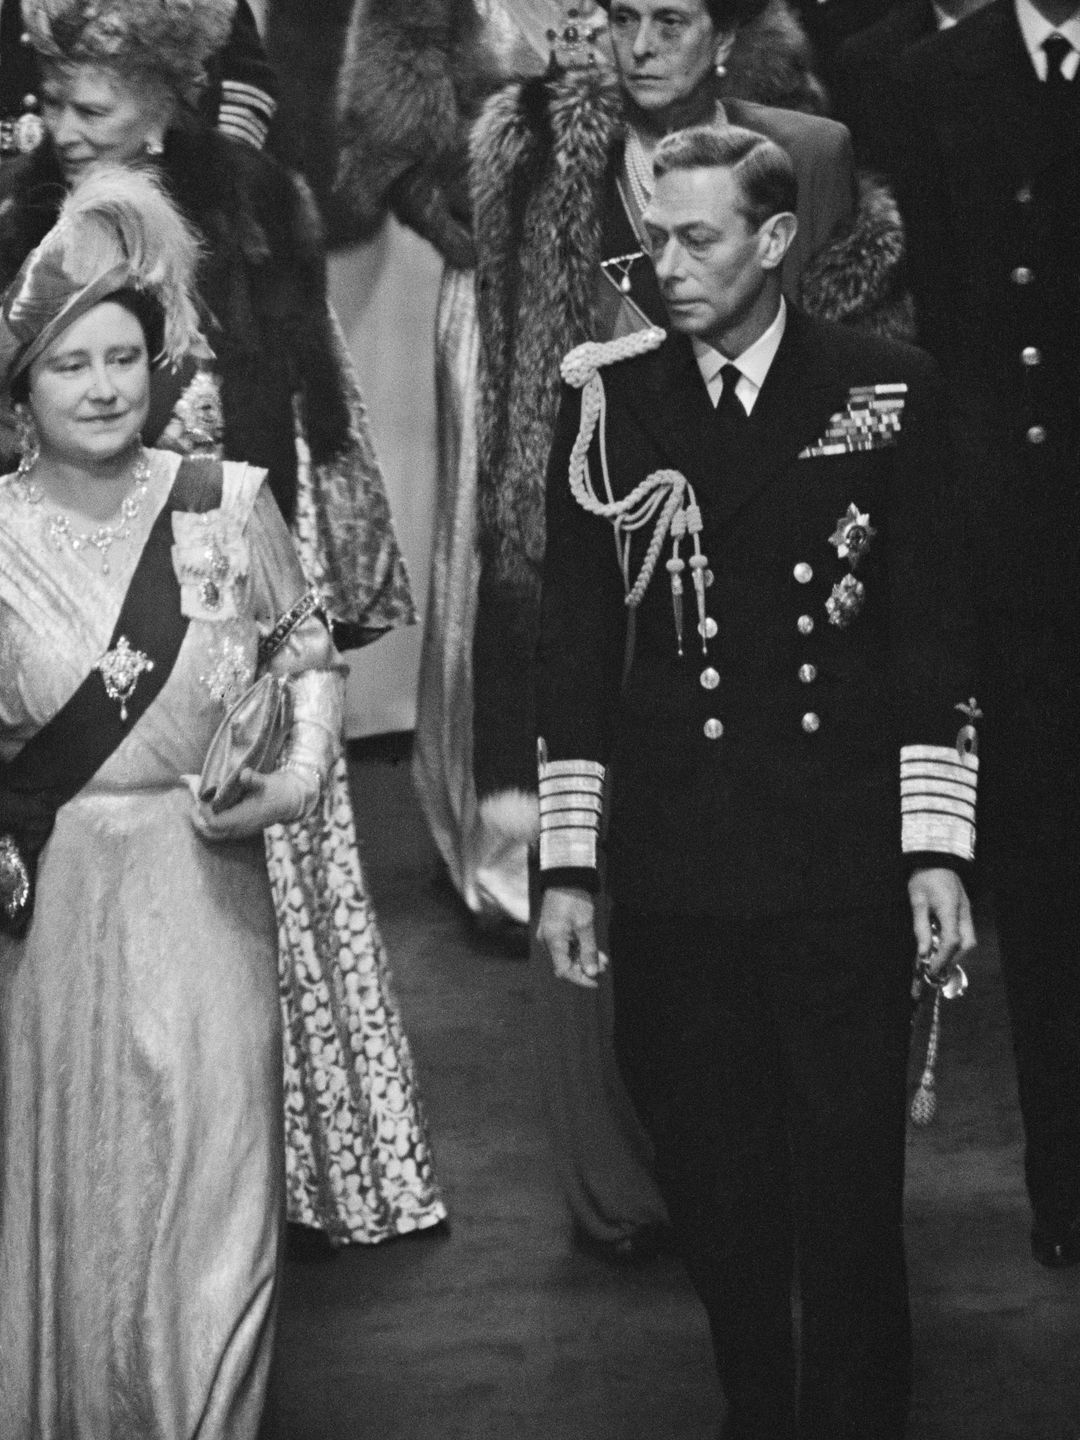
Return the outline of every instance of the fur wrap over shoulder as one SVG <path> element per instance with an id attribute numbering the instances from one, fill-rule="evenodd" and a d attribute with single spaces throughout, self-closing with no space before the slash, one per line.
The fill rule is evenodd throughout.
<path id="1" fill-rule="evenodd" d="M 266 155 L 223 137 L 193 116 L 168 134 L 160 171 L 172 197 L 197 230 L 205 246 L 197 275 L 199 307 L 221 381 L 225 456 L 268 468 L 271 487 L 287 520 L 295 505 L 297 470 L 293 405 L 298 401 L 314 463 L 325 463 L 348 443 L 350 419 L 327 306 L 325 264 L 319 220 L 303 185 Z M 47 143 L 36 152 L 5 167 L 0 175 L 0 288 L 8 284 L 27 255 L 53 224 L 66 186 L 55 154 Z"/>

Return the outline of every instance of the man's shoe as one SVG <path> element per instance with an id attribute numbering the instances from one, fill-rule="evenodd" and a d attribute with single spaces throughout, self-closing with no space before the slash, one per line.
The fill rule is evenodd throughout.
<path id="1" fill-rule="evenodd" d="M 1057 1269 L 1080 1264 L 1080 1215 L 1069 1224 L 1056 1227 L 1036 1225 L 1031 1236 L 1032 1253 L 1035 1260 L 1046 1268 Z"/>

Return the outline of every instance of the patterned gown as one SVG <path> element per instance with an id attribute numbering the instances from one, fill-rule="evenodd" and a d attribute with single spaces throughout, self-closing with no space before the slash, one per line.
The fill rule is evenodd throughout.
<path id="1" fill-rule="evenodd" d="M 280 987 L 283 1030 L 288 1219 L 326 1233 L 336 1243 L 373 1243 L 440 1223 L 447 1215 L 436 1180 L 412 1056 L 392 989 L 389 965 L 367 894 L 358 851 L 346 764 L 342 758 L 334 770 L 321 813 L 305 823 L 266 831 L 267 857 L 278 920 Z M 348 385 L 353 422 L 350 448 L 332 465 L 312 466 L 297 416 L 298 486 L 294 539 L 304 571 L 318 590 L 328 616 L 370 637 L 397 625 L 414 622 L 415 615 L 363 404 L 344 343 L 338 335 L 338 357 Z M 187 388 L 160 443 L 187 453 L 220 454 L 222 420 L 216 381 L 204 372 Z"/>
<path id="2" fill-rule="evenodd" d="M 0 936 L 0 1434 L 7 1440 L 95 1440 L 105 1436 L 185 1440 L 255 1440 L 273 1335 L 277 1263 L 284 1216 L 280 1040 L 275 917 L 260 841 L 210 845 L 194 831 L 185 773 L 197 772 L 224 711 L 209 682 L 226 654 L 238 681 L 253 674 L 258 629 L 302 594 L 305 584 L 277 509 L 260 488 L 263 472 L 227 465 L 222 508 L 206 517 L 173 513 L 174 556 L 184 551 L 184 522 L 230 526 L 222 541 L 235 575 L 248 568 L 251 586 L 232 617 L 192 618 L 165 687 L 86 786 L 61 809 L 40 860 L 34 917 L 23 941 Z M 10 478 L 0 482 L 0 752 L 8 760 L 71 695 L 107 648 L 136 559 L 174 481 L 178 457 L 150 451 L 150 487 L 129 539 L 110 551 L 107 575 L 95 550 L 58 548 L 48 541 L 46 506 L 29 503 Z"/>

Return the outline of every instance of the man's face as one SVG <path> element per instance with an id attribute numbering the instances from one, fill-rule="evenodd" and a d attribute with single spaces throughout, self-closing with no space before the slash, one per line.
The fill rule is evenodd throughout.
<path id="1" fill-rule="evenodd" d="M 645 111 L 661 111 L 689 96 L 714 67 L 722 39 L 711 19 L 704 0 L 613 0 L 610 9 L 610 34 L 617 68 L 625 90 L 636 104 Z"/>
<path id="2" fill-rule="evenodd" d="M 762 262 L 766 244 L 762 229 L 755 229 L 740 209 L 741 193 L 733 172 L 727 167 L 669 171 L 659 179 L 643 219 L 654 265 L 673 328 L 711 342 L 735 330 L 751 315 L 765 288 L 770 268 Z"/>

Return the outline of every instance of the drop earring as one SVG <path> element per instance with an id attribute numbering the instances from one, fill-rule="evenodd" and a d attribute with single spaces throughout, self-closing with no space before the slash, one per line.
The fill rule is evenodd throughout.
<path id="1" fill-rule="evenodd" d="M 145 154 L 149 157 L 154 158 L 158 157 L 163 154 L 164 146 L 162 139 L 156 137 L 152 137 L 147 139 L 144 145 Z"/>
<path id="2" fill-rule="evenodd" d="M 17 468 L 17 475 L 25 480 L 40 458 L 40 443 L 35 423 L 31 414 L 25 406 L 19 404 L 15 409 L 15 423 L 20 455 Z"/>

